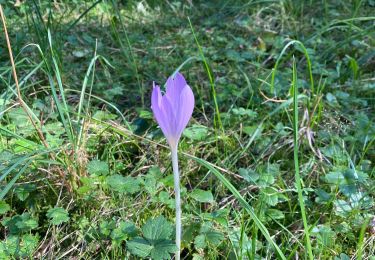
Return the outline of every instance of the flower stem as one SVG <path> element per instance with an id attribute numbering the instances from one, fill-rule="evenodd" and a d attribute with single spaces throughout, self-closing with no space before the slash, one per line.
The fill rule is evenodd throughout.
<path id="1" fill-rule="evenodd" d="M 177 145 L 173 147 L 171 147 L 172 159 L 172 164 L 174 176 L 174 187 L 175 195 L 176 217 L 176 238 L 175 243 L 176 241 L 177 251 L 175 256 L 175 260 L 180 260 L 181 240 L 181 209 L 180 188 L 180 179 L 178 167 L 178 158 Z"/>

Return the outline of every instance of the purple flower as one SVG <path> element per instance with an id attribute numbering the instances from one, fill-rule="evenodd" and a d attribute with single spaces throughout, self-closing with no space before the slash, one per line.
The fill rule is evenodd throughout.
<path id="1" fill-rule="evenodd" d="M 176 147 L 183 131 L 191 118 L 194 106 L 194 96 L 192 90 L 187 84 L 182 74 L 176 73 L 174 77 L 172 76 L 168 78 L 166 85 L 166 92 L 164 96 L 162 94 L 159 86 L 154 84 L 151 102 L 151 107 L 157 122 L 171 147 Z"/>

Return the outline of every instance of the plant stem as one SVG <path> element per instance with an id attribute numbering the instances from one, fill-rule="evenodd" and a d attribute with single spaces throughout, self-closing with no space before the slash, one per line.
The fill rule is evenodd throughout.
<path id="1" fill-rule="evenodd" d="M 176 217 L 176 238 L 175 243 L 176 241 L 177 251 L 175 256 L 175 260 L 180 260 L 181 240 L 181 209 L 180 188 L 180 179 L 178 167 L 178 152 L 177 145 L 173 146 L 171 146 L 172 160 L 172 165 L 174 177 L 174 187 L 175 195 Z"/>

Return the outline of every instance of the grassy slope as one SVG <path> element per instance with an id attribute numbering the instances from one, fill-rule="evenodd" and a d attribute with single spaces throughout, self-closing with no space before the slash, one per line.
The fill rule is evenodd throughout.
<path id="1" fill-rule="evenodd" d="M 3 190 L 18 171 L 23 173 L 3 199 L 10 206 L 2 221 L 3 248 L 12 243 L 11 239 L 20 235 L 22 252 L 7 253 L 52 258 L 74 256 L 118 259 L 129 255 L 126 244 L 116 234 L 128 242 L 130 235 L 118 227 L 121 221 L 132 221 L 138 229 L 150 218 L 161 215 L 173 222 L 173 191 L 168 150 L 161 145 L 166 143 L 150 114 L 149 97 L 153 79 L 163 85 L 167 76 L 187 60 L 182 70 L 196 95 L 196 107 L 190 127 L 179 147 L 186 153 L 213 163 L 249 202 L 278 245 L 287 257 L 306 256 L 303 224 L 295 185 L 293 152 L 292 57 L 296 58 L 299 94 L 299 163 L 303 186 L 303 195 L 315 258 L 325 259 L 342 254 L 354 257 L 374 255 L 374 188 L 374 59 L 374 31 L 371 1 L 340 2 L 334 5 L 328 1 L 283 1 L 257 2 L 223 1 L 219 4 L 208 3 L 184 4 L 175 3 L 152 6 L 131 4 L 116 9 L 111 2 L 101 2 L 80 18 L 91 4 L 43 4 L 36 6 L 31 2 L 17 7 L 10 6 L 6 13 L 20 81 L 28 77 L 21 87 L 25 101 L 42 123 L 42 130 L 52 152 L 48 154 L 10 89 L 14 88 L 7 53 L 2 51 L 0 94 L 1 111 L 0 154 Z M 183 222 L 186 229 L 184 254 L 207 259 L 235 257 L 240 259 L 264 256 L 275 258 L 276 254 L 242 206 L 216 177 L 190 157 L 180 155 L 183 187 Z M 311 89 L 306 59 L 300 46 L 294 45 L 286 50 L 276 71 L 274 88 L 270 85 L 272 70 L 285 45 L 292 39 L 300 40 L 306 48 L 312 67 L 315 90 Z M 209 77 L 202 62 L 187 17 L 191 19 L 198 40 L 212 72 L 223 131 L 219 127 Z M 46 212 L 52 207 L 60 207 L 69 212 L 69 221 L 60 214 L 62 225 L 51 225 L 54 216 Z M 27 43 L 38 43 L 45 57 L 44 64 L 36 48 L 32 46 L 22 49 Z M 213 197 L 200 193 L 197 189 L 212 191 Z M 17 220 L 25 225 L 23 229 L 15 228 Z M 82 89 L 94 96 L 81 95 Z M 23 214 L 24 221 L 13 217 Z M 31 243 L 30 250 L 25 249 L 27 241 Z M 6 50 L 2 36 L 1 49 Z M 65 90 L 62 98 L 59 86 Z M 31 164 L 22 169 L 29 159 Z M 93 62 L 95 53 L 100 56 Z M 5 221 L 12 216 L 13 222 Z M 52 94 L 56 88 L 55 100 Z"/>

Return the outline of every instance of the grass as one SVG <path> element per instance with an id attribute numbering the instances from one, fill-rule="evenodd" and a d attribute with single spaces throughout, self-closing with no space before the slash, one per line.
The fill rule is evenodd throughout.
<path id="1" fill-rule="evenodd" d="M 193 117 L 180 142 L 180 166 L 182 209 L 182 259 L 375 259 L 374 175 L 375 141 L 374 106 L 374 18 L 371 11 L 374 7 L 371 1 L 182 1 L 100 1 L 24 1 L 17 5 L 10 1 L 3 5 L 15 65 L 13 70 L 7 51 L 6 36 L 1 32 L 0 73 L 0 203 L 1 225 L 0 259 L 63 258 L 98 259 L 165 259 L 173 257 L 175 216 L 172 167 L 165 139 L 156 124 L 150 109 L 150 96 L 153 80 L 162 86 L 169 75 L 181 70 L 193 90 L 196 104 Z M 18 88 L 13 75 L 16 68 Z"/>

